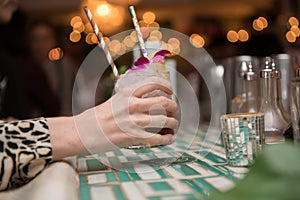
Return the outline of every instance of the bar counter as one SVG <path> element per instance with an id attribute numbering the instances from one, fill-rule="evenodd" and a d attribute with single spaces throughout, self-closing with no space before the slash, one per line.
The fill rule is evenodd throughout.
<path id="1" fill-rule="evenodd" d="M 46 199 L 64 200 L 69 199 L 75 200 L 120 199 L 148 199 L 152 200 L 159 199 L 201 199 L 215 191 L 219 191 L 224 192 L 234 187 L 239 180 L 243 179 L 250 169 L 246 167 L 232 167 L 227 165 L 224 150 L 219 138 L 216 144 L 207 140 L 207 134 L 218 136 L 220 130 L 215 129 L 213 133 L 206 133 L 206 126 L 196 134 L 188 130 L 184 130 L 180 137 L 177 137 L 173 144 L 167 146 L 137 150 L 122 149 L 97 155 L 89 156 L 79 156 L 70 158 L 65 161 L 53 163 L 32 181 L 26 185 L 18 189 L 0 193 L 0 199 Z"/>

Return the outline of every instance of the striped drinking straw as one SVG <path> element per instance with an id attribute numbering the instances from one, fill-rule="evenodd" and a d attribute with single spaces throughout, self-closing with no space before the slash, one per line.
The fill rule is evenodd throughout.
<path id="1" fill-rule="evenodd" d="M 99 29 L 97 25 L 94 21 L 92 15 L 92 14 L 89 8 L 85 7 L 84 6 L 84 10 L 93 29 L 96 36 L 97 37 L 99 46 L 104 50 L 107 60 L 111 67 L 112 67 L 113 73 L 116 78 L 119 77 L 118 71 L 113 61 L 111 54 L 110 54 L 108 49 L 106 45 L 104 40 L 99 31 Z"/>
<path id="2" fill-rule="evenodd" d="M 141 50 L 141 51 L 143 55 L 143 56 L 147 58 L 148 57 L 147 54 L 147 50 L 146 50 L 144 41 L 142 35 L 138 21 L 136 15 L 134 8 L 134 6 L 129 6 L 129 10 L 131 15 L 135 30 L 137 34 L 137 36 Z"/>

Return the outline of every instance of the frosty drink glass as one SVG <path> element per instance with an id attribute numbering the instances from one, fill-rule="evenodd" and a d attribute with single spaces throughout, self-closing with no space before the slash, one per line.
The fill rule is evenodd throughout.
<path id="1" fill-rule="evenodd" d="M 130 69 L 124 74 L 120 75 L 115 84 L 114 92 L 118 92 L 122 89 L 131 85 L 142 81 L 150 77 L 156 76 L 164 79 L 170 81 L 168 72 L 167 72 L 163 62 L 151 62 L 140 68 L 139 67 Z M 174 130 L 172 130 L 168 128 L 146 128 L 146 131 L 153 133 L 164 134 L 170 133 L 174 134 Z M 151 92 L 143 95 L 142 98 L 146 98 L 158 96 L 165 96 L 169 98 L 173 98 L 171 96 L 160 90 L 155 90 Z M 145 148 L 147 146 L 138 144 L 133 146 L 128 147 L 128 148 L 133 149 Z"/>

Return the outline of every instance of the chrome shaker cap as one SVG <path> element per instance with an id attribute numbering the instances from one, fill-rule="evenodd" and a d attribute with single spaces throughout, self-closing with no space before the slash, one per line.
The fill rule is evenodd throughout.
<path id="1" fill-rule="evenodd" d="M 256 74 L 253 70 L 253 67 L 251 62 L 249 62 L 249 64 L 247 66 L 247 71 L 244 76 L 244 79 L 248 81 L 255 80 L 257 79 L 257 75 Z"/>
<path id="2" fill-rule="evenodd" d="M 263 79 L 269 78 L 273 78 L 273 72 L 271 64 L 272 66 L 272 58 L 270 57 L 265 57 L 264 67 L 261 71 L 260 69 L 260 78 L 265 78 Z"/>

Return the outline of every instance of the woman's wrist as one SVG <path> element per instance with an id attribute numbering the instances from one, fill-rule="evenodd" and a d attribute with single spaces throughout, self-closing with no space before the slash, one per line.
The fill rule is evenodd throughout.
<path id="1" fill-rule="evenodd" d="M 80 154 L 85 154 L 86 150 L 80 141 L 80 139 L 77 133 L 75 124 L 74 117 L 57 117 L 55 118 L 47 118 L 50 133 L 50 137 L 52 148 L 52 154 L 53 160 L 58 160 L 62 159 L 66 157 L 72 156 Z"/>

